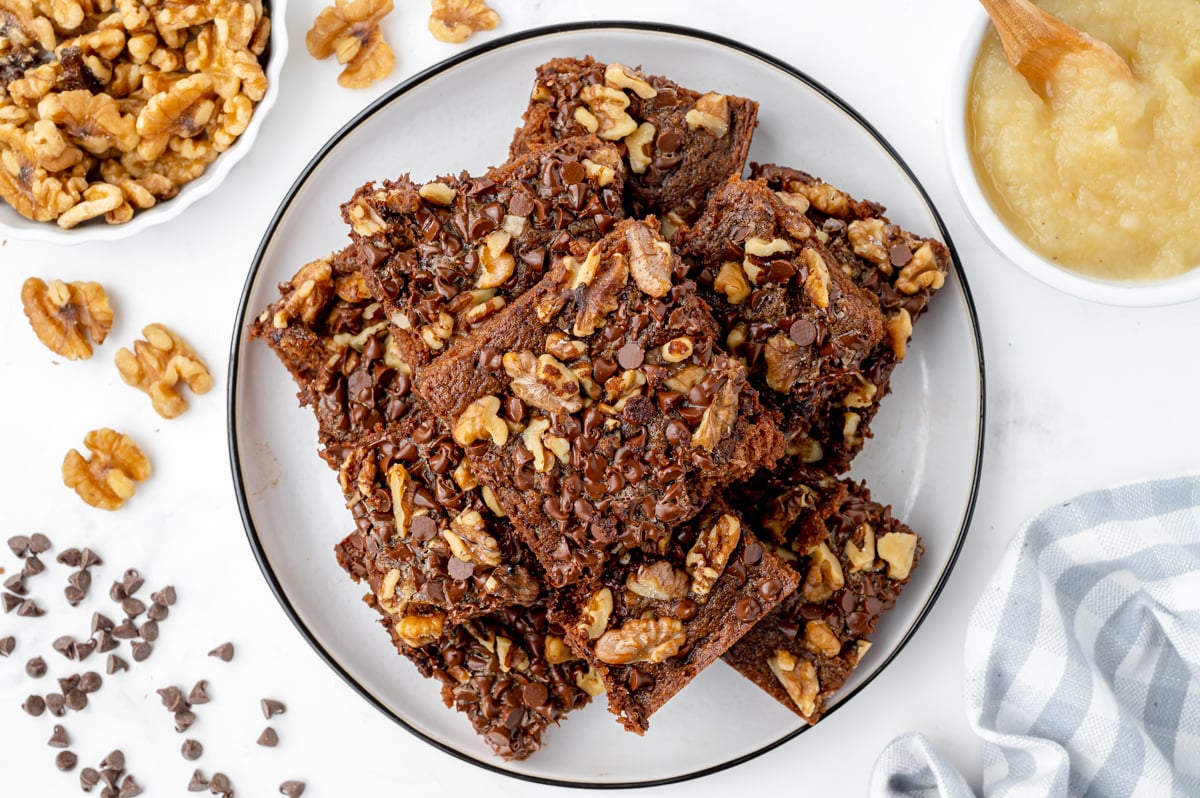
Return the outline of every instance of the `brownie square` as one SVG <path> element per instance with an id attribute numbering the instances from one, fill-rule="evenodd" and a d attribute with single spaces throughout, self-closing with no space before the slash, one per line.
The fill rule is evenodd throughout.
<path id="1" fill-rule="evenodd" d="M 764 181 L 732 178 L 714 193 L 702 217 L 682 236 L 680 250 L 721 324 L 727 350 L 744 362 L 764 402 L 781 411 L 791 454 L 799 441 L 809 437 L 813 421 L 833 400 L 844 400 L 846 409 L 867 402 L 871 391 L 859 378 L 864 362 L 886 335 L 885 320 L 876 297 L 857 284 L 826 247 L 801 202 L 771 189 Z"/>
<path id="2" fill-rule="evenodd" d="M 362 187 L 342 206 L 370 293 L 380 301 L 393 327 L 401 359 L 417 370 L 541 279 L 556 257 L 567 253 L 571 241 L 596 241 L 621 218 L 624 165 L 614 145 L 592 137 L 579 137 L 554 148 L 532 151 L 476 178 L 465 174 L 418 184 L 406 177 Z"/>
<path id="3" fill-rule="evenodd" d="M 574 586 L 560 596 L 551 614 L 566 630 L 568 643 L 599 673 L 607 692 L 610 709 L 628 730 L 641 734 L 648 728 L 649 717 L 746 633 L 798 586 L 799 576 L 759 542 L 734 510 L 719 500 L 690 522 L 677 528 L 662 555 L 637 551 L 610 561 L 598 585 Z"/>
<path id="4" fill-rule="evenodd" d="M 407 365 L 400 357 L 381 305 L 372 298 L 360 273 L 361 264 L 353 247 L 349 247 L 304 265 L 290 281 L 280 285 L 280 298 L 256 317 L 249 330 L 250 337 L 265 340 L 297 382 L 299 403 L 312 409 L 317 418 L 321 446 L 335 446 L 356 441 L 366 435 L 402 420 L 417 401 Z"/>
<path id="5" fill-rule="evenodd" d="M 789 494 L 791 508 L 808 503 L 784 531 L 781 550 L 795 558 L 790 564 L 804 577 L 799 588 L 723 655 L 726 662 L 811 724 L 820 718 L 829 699 L 841 688 L 868 649 L 878 618 L 892 607 L 923 552 L 917 533 L 891 514 L 891 508 L 872 500 L 866 486 L 797 467 L 792 473 L 776 475 L 776 487 L 806 486 L 805 498 L 797 501 L 798 493 Z M 765 514 L 785 524 L 778 505 Z"/>
<path id="6" fill-rule="evenodd" d="M 817 235 L 846 274 L 874 298 L 884 318 L 885 336 L 865 356 L 856 374 L 848 375 L 840 391 L 830 391 L 830 400 L 815 408 L 808 430 L 794 431 L 790 447 L 833 471 L 844 471 L 871 433 L 870 424 L 883 398 L 890 392 L 890 376 L 895 367 L 903 360 L 916 323 L 943 284 L 950 265 L 950 252 L 940 241 L 905 231 L 885 217 L 882 204 L 858 199 L 805 172 L 772 164 L 751 164 L 751 173 L 797 206 L 808 206 L 805 212 L 815 226 Z"/>
<path id="7" fill-rule="evenodd" d="M 532 149 L 589 133 L 611 141 L 621 141 L 629 169 L 625 198 L 630 217 L 658 216 L 669 239 L 674 229 L 691 223 L 699 214 L 710 191 L 732 175 L 741 175 L 757 120 L 758 103 L 748 99 L 714 92 L 702 93 L 680 86 L 664 77 L 650 75 L 621 64 L 602 64 L 589 57 L 556 59 L 538 67 L 530 102 L 509 150 L 514 158 Z"/>
<path id="8" fill-rule="evenodd" d="M 720 488 L 774 461 L 783 449 L 774 414 L 763 408 L 740 363 L 717 348 L 717 324 L 692 283 L 678 279 L 682 266 L 651 220 L 626 220 L 600 242 L 560 262 L 542 282 L 426 368 L 418 389 L 437 415 L 449 419 L 454 438 L 466 448 L 474 475 L 491 489 L 555 587 L 598 578 L 610 553 L 641 549 L 654 554 L 668 547 L 673 527 L 697 515 Z"/>

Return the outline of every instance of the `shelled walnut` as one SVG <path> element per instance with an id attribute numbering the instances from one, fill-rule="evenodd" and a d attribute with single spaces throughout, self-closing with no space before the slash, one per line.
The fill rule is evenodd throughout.
<path id="1" fill-rule="evenodd" d="M 88 432 L 83 442 L 92 455 L 86 459 L 75 448 L 69 451 L 63 461 L 62 472 L 64 484 L 72 489 L 90 506 L 112 511 L 118 509 L 135 493 L 135 483 L 146 480 L 151 474 L 150 462 L 136 444 L 126 436 L 107 427 Z"/>
<path id="2" fill-rule="evenodd" d="M 161 324 L 149 324 L 142 330 L 146 340 L 135 341 L 133 352 L 123 348 L 116 355 L 115 362 L 124 382 L 149 394 L 156 413 L 165 418 L 173 418 L 183 413 L 188 407 L 187 401 L 179 394 L 179 384 L 183 383 L 196 394 L 206 393 L 212 386 L 212 379 L 204 362 L 181 337 Z"/>
<path id="3" fill-rule="evenodd" d="M 431 13 L 428 24 L 429 30 L 438 41 L 450 43 L 462 43 L 476 31 L 494 29 L 500 21 L 499 15 L 482 0 L 432 0 Z"/>
<path id="4" fill-rule="evenodd" d="M 51 350 L 71 360 L 90 358 L 93 353 L 92 344 L 99 345 L 106 339 L 113 322 L 113 312 L 103 286 L 94 282 L 79 282 L 65 283 L 60 280 L 53 280 L 48 284 L 37 277 L 30 277 L 23 283 L 21 296 L 25 314 L 39 340 Z"/>
<path id="5" fill-rule="evenodd" d="M 336 0 L 335 4 L 322 9 L 306 35 L 306 44 L 309 54 L 320 61 L 336 54 L 338 63 L 345 66 L 337 82 L 345 88 L 365 88 L 390 74 L 394 66 L 394 54 L 389 44 L 384 40 L 380 26 L 380 21 L 393 10 L 393 0 Z"/>

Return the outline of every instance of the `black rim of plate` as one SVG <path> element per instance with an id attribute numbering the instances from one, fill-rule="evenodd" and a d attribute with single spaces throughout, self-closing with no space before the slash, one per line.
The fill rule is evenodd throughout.
<path id="1" fill-rule="evenodd" d="M 985 402 L 984 356 L 976 308 L 955 248 L 939 212 L 909 166 L 874 126 L 824 85 L 789 64 L 762 51 L 717 34 L 683 26 L 617 20 L 567 23 L 529 29 L 492 40 L 438 63 L 409 78 L 362 110 L 323 145 L 290 187 L 259 244 L 245 282 L 237 311 L 231 344 L 228 377 L 227 414 L 228 443 L 235 491 L 243 524 L 255 558 L 272 591 L 289 619 L 315 652 L 352 689 L 384 715 L 420 739 L 458 759 L 499 774 L 539 784 L 590 789 L 614 789 L 657 786 L 690 780 L 740 765 L 786 743 L 812 727 L 805 725 L 756 750 L 707 768 L 665 778 L 631 782 L 585 782 L 556 779 L 512 771 L 493 761 L 484 760 L 430 737 L 381 702 L 349 673 L 301 620 L 267 558 L 252 517 L 238 450 L 237 418 L 238 366 L 247 323 L 248 303 L 266 254 L 277 228 L 312 173 L 335 146 L 380 109 L 421 84 L 459 64 L 524 41 L 570 32 L 607 30 L 661 33 L 715 44 L 749 56 L 786 73 L 810 87 L 867 131 L 903 172 L 924 201 L 949 251 L 970 319 L 979 366 L 979 415 L 974 473 L 961 525 L 947 563 L 914 621 L 875 672 L 852 691 L 842 695 L 826 715 L 836 712 L 885 670 L 916 633 L 937 600 L 955 566 L 975 510 L 983 457 Z"/>

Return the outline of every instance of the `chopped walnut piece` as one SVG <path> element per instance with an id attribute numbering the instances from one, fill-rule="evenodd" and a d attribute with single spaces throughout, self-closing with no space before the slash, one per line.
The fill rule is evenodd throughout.
<path id="1" fill-rule="evenodd" d="M 643 100 L 656 98 L 658 92 L 637 71 L 618 63 L 611 63 L 605 69 L 605 79 L 606 83 L 618 89 L 630 89 Z"/>
<path id="2" fill-rule="evenodd" d="M 835 657 L 841 651 L 841 642 L 826 623 L 820 620 L 811 620 L 806 623 L 805 630 L 805 645 L 810 650 L 828 657 Z"/>
<path id="3" fill-rule="evenodd" d="M 725 295 L 730 305 L 739 305 L 749 297 L 751 289 L 741 265 L 733 261 L 727 261 L 723 265 L 713 282 L 714 290 Z"/>
<path id="4" fill-rule="evenodd" d="M 120 188 L 104 182 L 99 182 L 88 186 L 77 203 L 58 217 L 57 224 L 64 229 L 69 229 L 85 221 L 105 215 L 118 209 L 124 202 L 124 195 Z"/>
<path id="5" fill-rule="evenodd" d="M 598 660 L 608 664 L 621 665 L 639 662 L 660 663 L 680 652 L 687 640 L 687 635 L 680 620 L 669 616 L 655 619 L 631 619 L 618 629 L 608 630 L 597 639 L 594 645 L 594 652 Z"/>
<path id="6" fill-rule="evenodd" d="M 71 360 L 91 358 L 93 351 L 89 338 L 97 345 L 102 344 L 112 327 L 113 313 L 103 286 L 94 282 L 80 282 L 66 283 L 55 279 L 48 285 L 39 278 L 31 277 L 23 283 L 21 296 L 25 314 L 39 340 L 51 350 Z"/>
<path id="7" fill-rule="evenodd" d="M 336 53 L 338 62 L 346 67 L 338 78 L 339 84 L 347 88 L 364 88 L 390 74 L 394 66 L 394 55 L 389 44 L 383 38 L 379 22 L 394 8 L 392 0 L 336 0 L 334 5 L 323 8 L 306 35 L 306 45 L 309 52 L 315 59 L 322 60 Z"/>
<path id="8" fill-rule="evenodd" d="M 829 307 L 831 279 L 825 260 L 817 251 L 811 248 L 805 248 L 802 254 L 808 272 L 804 285 L 806 293 L 815 306 L 824 309 Z"/>
<path id="9" fill-rule="evenodd" d="M 653 161 L 652 151 L 656 130 L 655 126 L 649 122 L 643 122 L 634 132 L 624 138 L 624 142 L 626 146 L 631 171 L 637 174 L 644 174 Z"/>
<path id="10" fill-rule="evenodd" d="M 453 430 L 454 440 L 460 445 L 465 447 L 476 441 L 489 437 L 496 446 L 502 446 L 507 442 L 509 435 L 508 427 L 498 414 L 501 406 L 499 398 L 495 396 L 484 396 L 471 403 L 460 416 Z"/>
<path id="11" fill-rule="evenodd" d="M 764 357 L 766 364 L 766 383 L 774 390 L 781 393 L 787 393 L 800 378 L 803 371 L 806 349 L 801 347 L 786 334 L 777 333 L 767 340 L 764 349 Z"/>
<path id="12" fill-rule="evenodd" d="M 844 550 L 851 565 L 851 572 L 869 571 L 875 570 L 876 553 L 874 528 L 871 524 L 864 522 L 845 543 Z"/>
<path id="13" fill-rule="evenodd" d="M 640 223 L 631 225 L 626 229 L 626 240 L 630 253 L 629 260 L 630 270 L 637 286 L 644 293 L 653 298 L 661 298 L 669 292 L 672 286 L 671 246 L 667 242 L 657 239 L 646 225 Z"/>
<path id="14" fill-rule="evenodd" d="M 923 289 L 939 290 L 944 284 L 946 275 L 937 262 L 930 244 L 926 242 L 912 254 L 911 260 L 903 266 L 895 282 L 896 289 L 907 294 L 915 294 Z"/>
<path id="15" fill-rule="evenodd" d="M 62 464 L 62 474 L 65 486 L 72 488 L 89 505 L 100 509 L 117 510 L 135 493 L 135 482 L 145 481 L 151 474 L 151 464 L 138 447 L 126 436 L 106 427 L 87 433 L 84 440 L 85 446 L 91 453 L 91 457 L 86 459 L 75 449 L 69 450 Z"/>
<path id="16" fill-rule="evenodd" d="M 820 687 L 815 666 L 808 660 L 799 661 L 795 656 L 786 650 L 780 649 L 767 660 L 769 668 L 786 690 L 788 694 L 802 714 L 807 718 L 816 713 L 816 700 Z"/>
<path id="17" fill-rule="evenodd" d="M 296 319 L 305 324 L 312 324 L 328 301 L 334 286 L 332 275 L 332 256 L 328 256 L 310 262 L 301 268 L 293 277 L 290 284 L 292 289 L 286 296 L 272 317 L 272 325 L 278 329 L 286 329 L 291 321 Z"/>
<path id="18" fill-rule="evenodd" d="M 583 88 L 579 95 L 581 100 L 586 103 L 596 122 L 595 135 L 603 139 L 614 141 L 623 139 L 636 131 L 639 125 L 626 110 L 630 104 L 630 99 L 623 91 L 599 84 L 593 84 Z"/>
<path id="19" fill-rule="evenodd" d="M 593 593 L 584 609 L 583 619 L 579 622 L 578 627 L 585 633 L 590 641 L 598 638 L 606 631 L 613 609 L 613 598 L 611 590 L 607 587 L 602 587 Z"/>
<path id="20" fill-rule="evenodd" d="M 808 553 L 811 558 L 811 563 L 801 588 L 801 596 L 807 601 L 814 603 L 824 602 L 845 585 L 844 574 L 839 561 L 832 553 L 825 542 L 821 542 L 812 548 Z"/>
<path id="21" fill-rule="evenodd" d="M 450 43 L 462 43 L 476 31 L 495 29 L 499 22 L 499 15 L 482 0 L 432 0 L 432 6 L 428 27 L 433 36 L 440 41 Z"/>
<path id="22" fill-rule="evenodd" d="M 698 98 L 693 109 L 689 110 L 685 116 L 685 121 L 690 129 L 704 128 L 715 137 L 719 139 L 724 137 L 728 131 L 730 116 L 730 112 L 727 97 L 721 94 L 709 93 Z"/>
<path id="23" fill-rule="evenodd" d="M 702 415 L 700 422 L 691 438 L 691 445 L 712 452 L 732 431 L 737 418 L 739 399 L 738 383 L 736 369 L 731 365 L 726 371 L 724 382 L 714 395 L 711 403 Z"/>
<path id="24" fill-rule="evenodd" d="M 551 665 L 556 665 L 577 659 L 577 655 L 573 652 L 562 638 L 555 635 L 551 634 L 546 636 L 544 644 L 544 655 L 547 662 Z"/>
<path id="25" fill-rule="evenodd" d="M 890 532 L 878 538 L 876 548 L 879 557 L 888 563 L 887 575 L 893 580 L 904 580 L 908 578 L 913 564 L 918 539 L 915 534 L 904 532 Z"/>
<path id="26" fill-rule="evenodd" d="M 90 153 L 100 156 L 114 147 L 123 151 L 132 150 L 139 143 L 134 116 L 123 114 L 115 99 L 105 94 L 93 94 L 86 90 L 74 90 L 45 95 L 38 104 L 38 117 L 54 122 L 68 139 Z"/>
<path id="27" fill-rule="evenodd" d="M 578 378 L 573 371 L 548 353 L 535 357 L 532 352 L 525 351 L 518 353 L 506 353 L 502 360 L 503 366 L 511 381 L 511 391 L 527 405 L 552 413 L 575 413 L 582 409 L 583 405 Z"/>
<path id="28" fill-rule="evenodd" d="M 740 540 L 741 525 L 737 518 L 729 514 L 722 514 L 714 523 L 700 534 L 686 555 L 685 565 L 691 578 L 691 592 L 703 601 L 722 574 L 730 556 Z"/>
<path id="29" fill-rule="evenodd" d="M 444 624 L 444 616 L 438 612 L 428 615 L 410 615 L 403 618 L 395 624 L 395 631 L 397 635 L 406 645 L 416 648 L 435 642 L 441 636 Z"/>
<path id="30" fill-rule="evenodd" d="M 619 253 L 613 253 L 610 257 L 606 269 L 590 283 L 580 305 L 572 330 L 574 335 L 582 337 L 590 336 L 600 327 L 604 325 L 609 314 L 616 310 L 619 305 L 618 297 L 629 276 L 629 261 Z"/>
<path id="31" fill-rule="evenodd" d="M 903 360 L 906 355 L 907 345 L 913 330 L 912 318 L 908 310 L 901 307 L 898 312 L 888 317 L 885 323 L 888 340 L 894 354 L 898 360 Z"/>
<path id="32" fill-rule="evenodd" d="M 441 534 L 445 538 L 453 553 L 458 559 L 487 567 L 496 567 L 502 563 L 498 541 L 489 534 L 481 514 L 475 510 L 467 510 L 455 517 L 451 522 L 451 530 L 442 530 Z"/>
<path id="33" fill-rule="evenodd" d="M 649 599 L 662 601 L 685 597 L 688 589 L 688 577 L 676 569 L 666 560 L 658 560 L 651 564 L 639 566 L 636 572 L 627 578 L 626 587 L 635 594 Z"/>
<path id="34" fill-rule="evenodd" d="M 123 348 L 117 352 L 115 360 L 119 372 L 126 383 L 147 393 L 151 398 L 155 411 L 164 418 L 173 418 L 183 413 L 188 407 L 187 401 L 179 394 L 179 383 L 183 383 L 196 394 L 206 393 L 212 386 L 212 379 L 204 362 L 181 337 L 161 324 L 149 324 L 143 330 L 144 340 L 135 341 L 133 353 Z"/>

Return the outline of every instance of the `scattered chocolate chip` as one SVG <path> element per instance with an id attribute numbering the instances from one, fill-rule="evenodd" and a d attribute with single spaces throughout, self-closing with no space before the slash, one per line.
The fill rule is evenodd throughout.
<path id="1" fill-rule="evenodd" d="M 151 594 L 151 598 L 152 602 L 166 606 L 170 606 L 175 604 L 177 599 L 176 592 L 173 586 L 168 586 L 159 591 Z"/>
<path id="2" fill-rule="evenodd" d="M 65 713 L 65 696 L 60 693 L 50 693 L 45 696 L 45 705 L 48 711 L 53 715 L 57 717 L 62 717 Z"/>
<path id="3" fill-rule="evenodd" d="M 122 783 L 118 794 L 118 798 L 130 798 L 142 794 L 143 790 L 132 775 L 127 775 Z"/>
<path id="4" fill-rule="evenodd" d="M 279 792 L 287 798 L 298 798 L 303 795 L 306 786 L 304 782 L 295 780 L 290 780 L 280 783 Z"/>
<path id="5" fill-rule="evenodd" d="M 123 612 L 130 618 L 135 618 L 145 612 L 146 608 L 145 604 L 140 599 L 132 598 L 126 598 L 120 602 Z"/>
<path id="6" fill-rule="evenodd" d="M 84 568 L 89 568 L 95 565 L 103 564 L 103 560 L 93 551 L 89 548 L 83 548 L 81 551 L 79 567 Z"/>
<path id="7" fill-rule="evenodd" d="M 19 558 L 24 558 L 29 549 L 30 544 L 30 540 L 27 536 L 21 535 L 17 535 L 9 538 L 7 543 L 13 554 Z"/>
<path id="8" fill-rule="evenodd" d="M 617 359 L 622 368 L 627 369 L 635 369 L 642 365 L 645 354 L 643 349 L 635 342 L 632 341 L 623 345 L 617 354 Z"/>
<path id="9" fill-rule="evenodd" d="M 103 682 L 102 678 L 99 673 L 92 671 L 88 671 L 80 678 L 79 688 L 86 693 L 93 693 L 99 690 Z"/>
<path id="10" fill-rule="evenodd" d="M 182 745 L 181 749 L 181 753 L 184 758 L 189 761 L 194 761 L 201 757 L 203 753 L 203 746 L 199 741 L 192 739 L 186 739 Z"/>
<path id="11" fill-rule="evenodd" d="M 101 778 L 109 788 L 113 788 L 115 796 L 115 790 L 124 770 L 123 765 L 120 769 L 114 768 L 105 768 L 102 763 Z M 107 789 L 104 794 L 107 795 L 108 791 Z"/>
<path id="12" fill-rule="evenodd" d="M 187 788 L 189 792 L 199 792 L 203 791 L 209 787 L 209 782 L 204 777 L 201 771 L 197 768 L 192 775 Z"/>
<path id="13" fill-rule="evenodd" d="M 46 611 L 41 608 L 31 599 L 27 599 L 22 602 L 17 612 L 19 616 L 26 617 L 40 617 L 44 615 Z"/>
<path id="14" fill-rule="evenodd" d="M 96 638 L 96 650 L 102 653 L 107 653 L 113 650 L 119 646 L 119 641 L 116 640 L 109 631 L 105 630 L 100 632 Z"/>
<path id="15" fill-rule="evenodd" d="M 129 667 L 128 663 L 118 655 L 110 654 L 108 658 L 106 670 L 109 675 L 113 674 L 119 671 L 127 671 Z"/>
<path id="16" fill-rule="evenodd" d="M 63 591 L 65 597 L 69 605 L 73 607 L 78 606 L 86 597 L 86 591 L 73 585 L 68 585 Z"/>
<path id="17" fill-rule="evenodd" d="M 5 592 L 2 596 L 3 605 L 5 613 L 9 613 L 14 609 L 22 605 L 24 601 L 20 596 Z"/>
<path id="18" fill-rule="evenodd" d="M 265 719 L 270 720 L 274 715 L 286 713 L 286 707 L 283 703 L 273 699 L 263 698 L 260 703 Z"/>
<path id="19" fill-rule="evenodd" d="M 526 706 L 532 708 L 544 707 L 549 696 L 547 686 L 540 682 L 531 682 L 523 688 L 522 694 L 522 698 Z"/>
<path id="20" fill-rule="evenodd" d="M 175 712 L 187 708 L 185 700 L 181 691 L 177 686 L 170 686 L 156 691 L 160 696 L 163 705 L 169 712 Z"/>
<path id="21" fill-rule="evenodd" d="M 144 580 L 136 569 L 131 569 L 126 570 L 122 578 L 122 582 L 126 595 L 131 597 L 137 593 L 144 583 Z"/>
<path id="22" fill-rule="evenodd" d="M 810 321 L 806 319 L 799 319 L 792 324 L 789 330 L 789 335 L 793 341 L 800 346 L 809 346 L 816 340 L 817 334 L 816 326 Z"/>
<path id="23" fill-rule="evenodd" d="M 79 674 L 73 674 L 69 676 L 57 679 L 59 685 L 60 691 L 65 695 L 78 686 L 80 679 Z"/>
<path id="24" fill-rule="evenodd" d="M 43 658 L 39 657 L 34 657 L 27 662 L 25 669 L 28 676 L 35 679 L 40 678 L 46 674 L 47 670 L 47 666 Z"/>
<path id="25" fill-rule="evenodd" d="M 79 566 L 81 557 L 79 549 L 71 547 L 61 552 L 57 555 L 56 560 L 59 563 L 73 568 Z"/>
<path id="26" fill-rule="evenodd" d="M 75 689 L 66 694 L 66 706 L 73 711 L 80 711 L 87 707 L 88 703 L 87 695 L 81 689 Z"/>
<path id="27" fill-rule="evenodd" d="M 175 730 L 181 733 L 185 731 L 193 725 L 196 720 L 196 715 L 188 709 L 183 709 L 175 712 Z"/>
<path id="28" fill-rule="evenodd" d="M 159 631 L 158 624 L 152 620 L 147 620 L 139 629 L 139 634 L 144 641 L 148 642 L 152 642 L 156 641 L 159 635 Z"/>
<path id="29" fill-rule="evenodd" d="M 209 652 L 207 656 L 215 656 L 225 662 L 230 662 L 234 656 L 234 645 L 230 642 L 226 642 Z"/>
<path id="30" fill-rule="evenodd" d="M 112 601 L 119 603 L 123 601 L 128 597 L 123 586 L 120 582 L 113 582 L 112 586 L 110 587 L 109 596 Z"/>
<path id="31" fill-rule="evenodd" d="M 188 696 L 188 702 L 193 705 L 201 705 L 209 702 L 209 697 L 207 693 L 208 685 L 208 681 L 202 679 L 195 683 Z"/>
<path id="32" fill-rule="evenodd" d="M 271 727 L 267 726 L 260 735 L 256 741 L 258 745 L 272 748 L 278 745 L 278 736 L 275 730 Z"/>
<path id="33" fill-rule="evenodd" d="M 91 641 L 82 641 L 74 644 L 74 653 L 77 660 L 82 661 L 92 654 L 96 647 L 95 643 Z"/>
<path id="34" fill-rule="evenodd" d="M 153 648 L 152 644 L 144 641 L 139 641 L 132 644 L 131 654 L 134 662 L 142 662 L 152 654 Z"/>
<path id="35" fill-rule="evenodd" d="M 60 748 L 67 748 L 70 743 L 69 737 L 64 727 L 56 724 L 53 728 L 53 732 L 48 742 L 51 747 Z"/>
<path id="36" fill-rule="evenodd" d="M 45 571 L 45 565 L 35 554 L 30 554 L 26 559 L 21 572 L 22 576 L 35 576 Z"/>
<path id="37" fill-rule="evenodd" d="M 46 708 L 46 702 L 40 695 L 30 694 L 22 705 L 22 709 L 31 716 L 36 717 L 42 715 Z"/>
<path id="38" fill-rule="evenodd" d="M 0 639 L 0 656 L 9 657 L 15 649 L 15 638 L 12 636 L 6 636 Z"/>
<path id="39" fill-rule="evenodd" d="M 92 581 L 90 571 L 81 569 L 69 575 L 68 580 L 69 584 L 76 587 L 85 592 L 90 588 Z"/>
<path id="40" fill-rule="evenodd" d="M 101 770 L 112 770 L 119 773 L 125 771 L 125 757 L 123 753 L 120 749 L 114 749 L 109 755 L 102 760 L 100 764 Z"/>
<path id="41" fill-rule="evenodd" d="M 91 630 L 93 634 L 102 631 L 111 631 L 114 627 L 114 622 L 106 616 L 98 612 L 94 612 L 92 617 Z"/>
<path id="42" fill-rule="evenodd" d="M 9 578 L 4 581 L 3 585 L 6 589 L 11 591 L 15 594 L 22 596 L 26 595 L 28 591 L 25 582 L 25 577 L 23 573 L 14 573 Z"/>
<path id="43" fill-rule="evenodd" d="M 127 617 L 118 625 L 112 631 L 113 636 L 119 639 L 128 640 L 138 637 L 138 631 L 136 627 Z"/>
<path id="44" fill-rule="evenodd" d="M 229 777 L 220 772 L 215 772 L 210 782 L 210 791 L 216 794 L 228 794 L 232 792 L 232 786 Z"/>
<path id="45" fill-rule="evenodd" d="M 51 548 L 52 544 L 50 540 L 46 535 L 40 533 L 36 533 L 29 538 L 29 548 L 34 554 L 38 554 L 46 552 Z"/>
<path id="46" fill-rule="evenodd" d="M 74 638 L 68 635 L 64 635 L 54 640 L 51 645 L 52 649 L 69 659 L 73 659 L 75 642 Z"/>
<path id="47" fill-rule="evenodd" d="M 147 616 L 150 620 L 157 621 L 163 621 L 169 616 L 169 608 L 164 604 L 157 602 L 153 602 L 147 610 Z"/>
<path id="48" fill-rule="evenodd" d="M 77 755 L 68 750 L 60 752 L 55 759 L 56 767 L 61 771 L 68 772 L 74 769 L 78 761 Z"/>
<path id="49" fill-rule="evenodd" d="M 100 772 L 94 768 L 88 767 L 84 767 L 80 774 L 80 784 L 82 791 L 89 792 L 100 782 Z"/>

